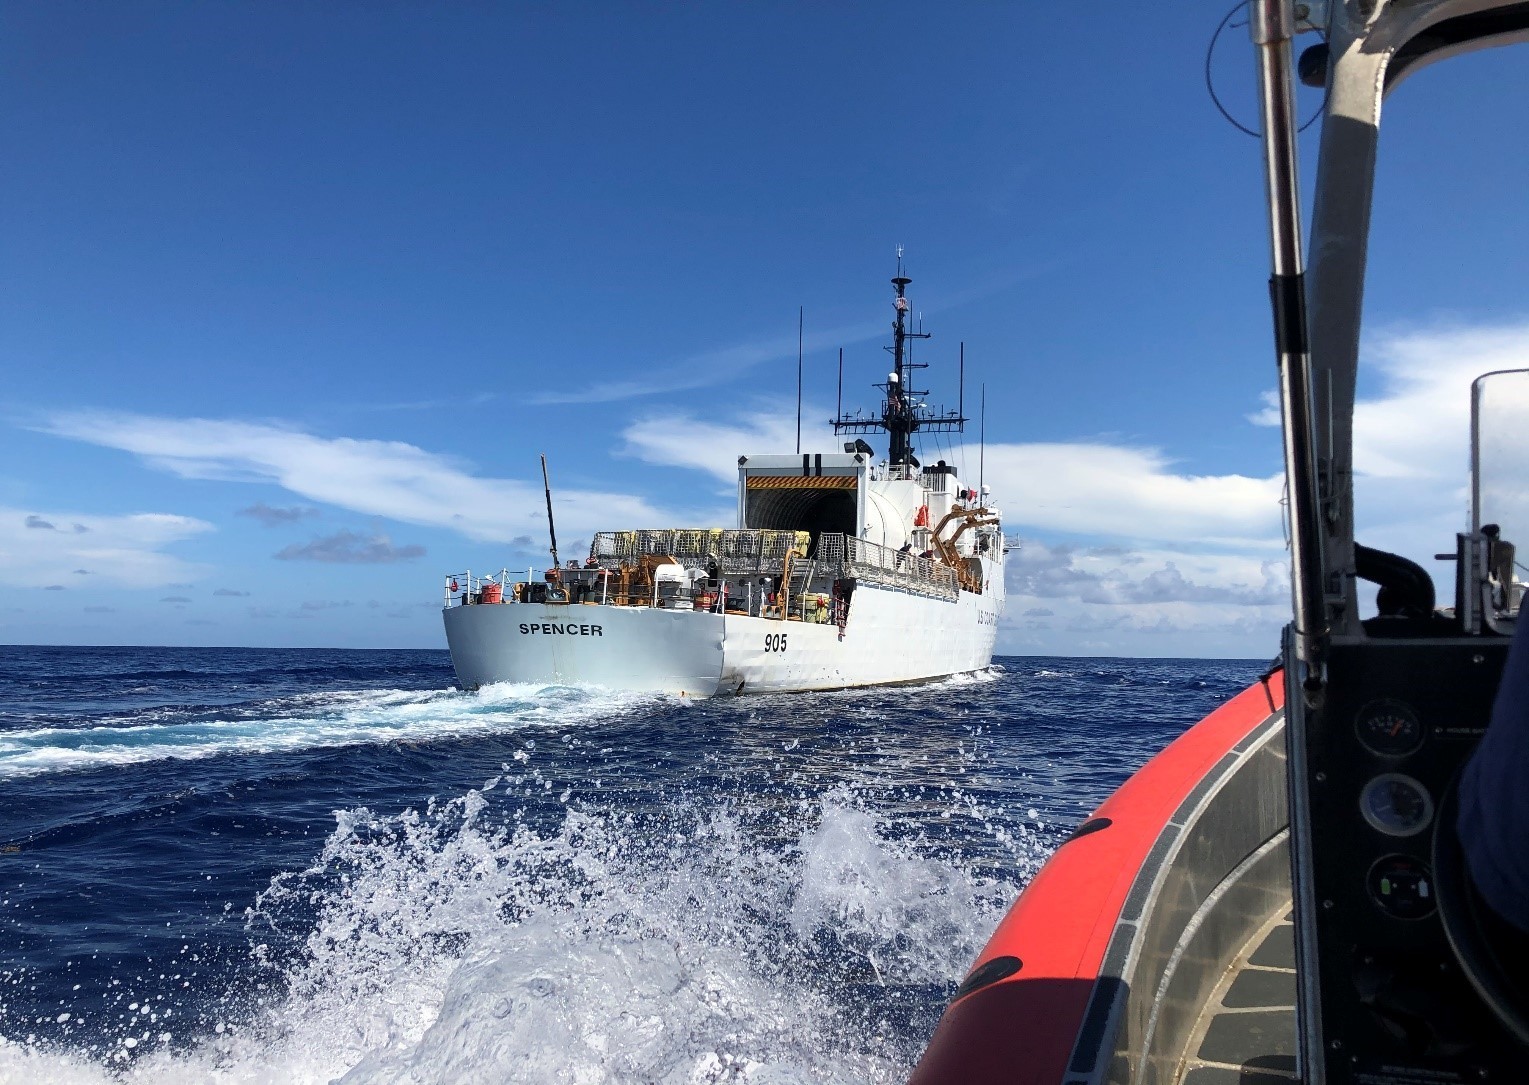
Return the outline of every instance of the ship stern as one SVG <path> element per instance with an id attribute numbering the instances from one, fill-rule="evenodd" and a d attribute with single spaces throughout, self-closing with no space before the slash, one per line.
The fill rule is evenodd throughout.
<path id="1" fill-rule="evenodd" d="M 723 616 L 685 609 L 522 603 L 447 607 L 443 612 L 445 631 L 458 681 L 466 690 L 501 682 L 558 685 L 587 685 L 705 697 L 718 693 L 723 659 Z"/>

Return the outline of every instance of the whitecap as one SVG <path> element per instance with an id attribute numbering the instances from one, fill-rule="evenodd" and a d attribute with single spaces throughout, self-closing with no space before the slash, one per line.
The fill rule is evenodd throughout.
<path id="1" fill-rule="evenodd" d="M 654 695 L 625 693 L 592 688 L 551 687 L 523 684 L 496 684 L 469 694 L 454 690 L 415 691 L 399 690 L 338 691 L 300 695 L 267 703 L 261 713 L 228 714 L 228 718 L 186 720 L 183 710 L 167 711 L 149 723 L 135 717 L 84 728 L 44 728 L 0 732 L 0 779 L 168 760 L 188 760 L 228 754 L 264 754 L 353 745 L 463 737 L 551 725 L 576 725 L 626 712 L 652 700 Z"/>
<path id="2" fill-rule="evenodd" d="M 418 1082 L 749 1083 L 891 1083 L 907 1079 L 918 1039 L 879 1025 L 884 988 L 953 984 L 984 941 L 1018 888 L 897 839 L 888 825 L 845 792 L 784 812 L 771 824 L 724 809 L 667 808 L 649 825 L 627 813 L 568 810 L 555 827 L 538 829 L 510 818 L 496 820 L 492 797 L 471 791 L 458 800 L 388 818 L 360 808 L 345 812 L 310 868 L 276 877 L 246 916 L 251 942 L 262 947 L 286 930 L 307 931 L 298 954 L 257 977 L 283 993 L 268 1007 L 251 998 L 239 1027 L 208 1033 L 177 1052 L 152 1039 L 105 1070 L 70 1055 L 0 1045 L 0 1080 L 193 1082 L 394 1085 Z"/>

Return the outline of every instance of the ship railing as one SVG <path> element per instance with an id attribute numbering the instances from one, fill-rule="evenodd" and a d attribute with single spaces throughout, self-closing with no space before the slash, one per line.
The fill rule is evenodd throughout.
<path id="1" fill-rule="evenodd" d="M 766 529 L 662 529 L 597 532 L 591 544 L 590 564 L 603 568 L 614 568 L 623 564 L 636 565 L 645 556 L 670 557 L 686 568 L 709 568 L 714 562 L 719 573 L 725 575 L 763 574 L 778 571 L 790 551 L 805 552 L 810 542 L 809 532 Z"/>
<path id="2" fill-rule="evenodd" d="M 815 548 L 811 552 L 814 560 L 819 567 L 830 569 L 837 569 L 845 564 L 848 554 L 845 534 L 839 533 L 823 533 L 818 536 Z"/>
<path id="3" fill-rule="evenodd" d="M 921 468 L 906 464 L 879 464 L 872 467 L 871 472 L 871 480 L 876 481 L 918 481 L 921 477 Z"/>
<path id="4" fill-rule="evenodd" d="M 470 570 L 445 574 L 443 580 L 443 608 L 487 602 L 501 602 L 512 598 L 514 574 L 505 568 L 493 574 L 475 576 Z"/>
<path id="5" fill-rule="evenodd" d="M 959 581 L 955 570 L 944 564 L 912 552 L 885 546 L 855 537 L 846 537 L 845 572 L 859 580 L 894 586 L 952 601 L 959 597 Z"/>

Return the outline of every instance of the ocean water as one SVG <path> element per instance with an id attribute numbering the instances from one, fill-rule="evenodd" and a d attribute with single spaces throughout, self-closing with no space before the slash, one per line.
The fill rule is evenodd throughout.
<path id="1" fill-rule="evenodd" d="M 474 694 L 456 690 L 446 652 L 0 647 L 0 1082 L 277 1082 L 878 1083 L 905 1079 L 962 973 L 1025 882 L 1076 823 L 1155 750 L 1259 675 L 1261 661 L 1005 658 L 983 675 L 918 687 L 691 702 L 570 687 L 496 686 Z"/>

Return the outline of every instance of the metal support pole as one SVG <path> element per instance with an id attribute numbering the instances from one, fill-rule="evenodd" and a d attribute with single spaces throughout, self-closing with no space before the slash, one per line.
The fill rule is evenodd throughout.
<path id="1" fill-rule="evenodd" d="M 550 482 L 544 453 L 541 457 L 541 464 L 544 481 L 544 488 L 549 528 L 550 550 L 554 569 L 560 568 L 560 564 L 554 526 L 552 500 L 550 494 Z"/>
<path id="2" fill-rule="evenodd" d="M 1295 28 L 1291 0 L 1251 0 L 1250 33 L 1256 47 L 1272 266 L 1270 287 L 1279 370 L 1285 468 L 1290 500 L 1293 605 L 1297 655 L 1306 664 L 1305 687 L 1314 694 L 1322 683 L 1322 666 L 1328 635 L 1321 540 L 1319 479 L 1316 469 L 1314 411 L 1304 289 L 1291 37 Z"/>

